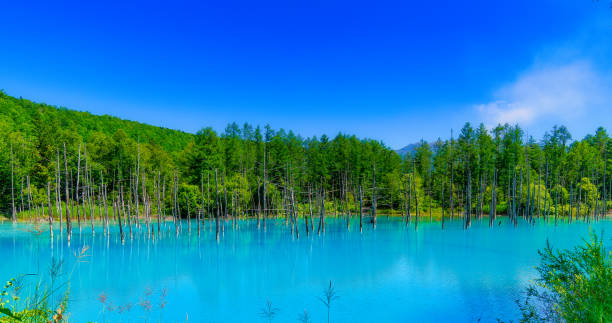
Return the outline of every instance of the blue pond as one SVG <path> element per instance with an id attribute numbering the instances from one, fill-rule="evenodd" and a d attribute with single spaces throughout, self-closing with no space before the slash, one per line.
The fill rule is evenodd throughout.
<path id="1" fill-rule="evenodd" d="M 207 223 L 199 236 L 194 221 L 190 233 L 186 222 L 182 223 L 182 232 L 177 236 L 171 222 L 162 228 L 162 235 L 151 238 L 142 230 L 121 244 L 117 228 L 111 228 L 111 236 L 104 236 L 102 226 L 96 226 L 95 237 L 85 224 L 80 232 L 75 222 L 71 245 L 57 230 L 52 243 L 46 225 L 41 225 L 42 233 L 36 232 L 33 225 L 0 223 L 1 278 L 6 280 L 24 273 L 36 273 L 24 278 L 25 283 L 47 282 L 52 259 L 63 259 L 63 275 L 56 280 L 70 280 L 70 298 L 69 309 L 71 322 L 186 322 L 268 322 L 261 314 L 268 299 L 277 310 L 272 322 L 296 322 L 306 309 L 313 322 L 327 322 L 327 309 L 319 298 L 331 280 L 338 296 L 331 305 L 331 322 L 457 322 L 515 320 L 520 316 L 515 303 L 536 273 L 534 268 L 539 262 L 538 249 L 544 247 L 548 239 L 554 247 L 565 248 L 577 245 L 593 231 L 599 234 L 612 228 L 612 221 L 606 220 L 590 224 L 581 222 L 552 224 L 542 222 L 532 225 L 520 221 L 516 228 L 504 219 L 489 229 L 488 220 L 474 221 L 471 228 L 463 230 L 460 221 L 447 221 L 443 231 L 439 222 L 420 222 L 416 232 L 413 223 L 408 227 L 398 218 L 387 218 L 382 216 L 375 230 L 366 225 L 360 234 L 356 218 L 348 232 L 344 220 L 327 219 L 326 234 L 306 236 L 302 223 L 299 240 L 292 236 L 284 220 L 268 221 L 267 231 L 258 230 L 255 221 L 239 221 L 235 230 L 228 221 L 218 243 L 215 238 L 214 223 Z M 76 255 L 84 246 L 90 247 L 78 263 Z M 604 239 L 609 249 L 611 240 Z"/>

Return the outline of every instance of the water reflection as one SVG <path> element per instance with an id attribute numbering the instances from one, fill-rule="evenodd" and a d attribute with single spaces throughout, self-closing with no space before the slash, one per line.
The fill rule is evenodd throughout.
<path id="1" fill-rule="evenodd" d="M 182 224 L 182 231 L 177 235 L 171 222 L 163 226 L 161 234 L 151 234 L 145 229 L 135 230 L 133 240 L 127 235 L 123 245 L 117 227 L 111 227 L 110 235 L 103 235 L 103 226 L 96 226 L 96 234 L 92 236 L 90 227 L 75 227 L 70 245 L 66 241 L 64 232 L 56 231 L 52 241 L 47 231 L 38 232 L 30 225 L 0 224 L 0 250 L 4 260 L 0 270 L 0 278 L 7 279 L 23 273 L 37 273 L 43 281 L 53 259 L 64 259 L 64 268 L 76 268 L 71 276 L 69 309 L 73 321 L 141 321 L 146 317 L 154 321 L 184 321 L 186 317 L 195 322 L 249 322 L 262 320 L 259 314 L 269 299 L 278 310 L 274 322 L 295 321 L 305 309 L 314 322 L 326 320 L 327 310 L 318 298 L 332 279 L 338 297 L 332 309 L 332 322 L 413 321 L 483 321 L 516 319 L 518 313 L 514 301 L 535 273 L 534 267 L 538 262 L 537 249 L 543 247 L 548 238 L 555 247 L 567 247 L 579 244 L 589 231 L 610 228 L 612 221 L 603 221 L 588 225 L 581 222 L 514 226 L 506 223 L 489 228 L 487 220 L 475 221 L 469 230 L 463 230 L 461 221 L 446 221 L 444 231 L 438 222 L 419 221 L 419 231 L 404 225 L 400 219 L 380 217 L 375 231 L 367 225 L 360 234 L 356 218 L 347 232 L 345 219 L 327 220 L 325 235 L 301 233 L 299 240 L 292 236 L 284 220 L 270 221 L 266 231 L 258 230 L 256 221 L 239 221 L 235 230 L 228 221 L 219 242 L 215 237 L 214 223 L 207 223 L 198 236 L 195 221 L 189 234 L 187 222 Z M 88 258 L 77 264 L 75 255 L 84 247 L 89 246 Z"/>

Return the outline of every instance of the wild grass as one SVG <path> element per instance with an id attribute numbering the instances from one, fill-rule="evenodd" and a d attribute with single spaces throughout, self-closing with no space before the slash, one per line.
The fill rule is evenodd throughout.
<path id="1" fill-rule="evenodd" d="M 69 296 L 69 292 L 70 278 L 80 263 L 87 262 L 89 246 L 83 246 L 79 251 L 75 253 L 76 260 L 74 265 L 66 275 L 66 279 L 61 279 L 65 274 L 63 270 L 63 261 L 53 259 L 49 267 L 48 276 L 41 274 L 25 274 L 11 279 L 5 284 L 0 297 L 0 322 L 5 323 L 9 322 L 46 323 L 50 322 L 55 323 L 63 322 L 67 321 L 67 308 Z"/>

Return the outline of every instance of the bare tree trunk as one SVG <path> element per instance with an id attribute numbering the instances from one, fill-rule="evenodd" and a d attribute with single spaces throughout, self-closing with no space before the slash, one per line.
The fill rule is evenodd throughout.
<path id="1" fill-rule="evenodd" d="M 312 208 L 311 189 L 309 186 L 308 199 L 309 197 L 309 212 L 310 213 L 306 214 L 306 232 L 308 236 L 310 231 L 309 229 L 309 225 L 308 223 L 310 217 L 311 226 L 312 224 L 312 217 L 313 213 Z"/>
<path id="2" fill-rule="evenodd" d="M 480 220 L 482 217 L 483 216 L 484 192 L 483 190 L 485 185 L 484 181 L 484 177 L 483 174 L 480 174 L 480 178 L 479 195 L 479 206 L 478 219 Z"/>
<path id="3" fill-rule="evenodd" d="M 359 214 L 360 232 L 364 231 L 363 230 L 363 212 L 362 201 L 363 197 L 361 184 L 359 187 Z"/>
<path id="4" fill-rule="evenodd" d="M 187 213 L 188 231 L 190 235 L 191 233 L 191 226 L 190 209 L 190 203 L 188 193 L 186 193 L 185 198 L 187 206 Z"/>
<path id="5" fill-rule="evenodd" d="M 50 182 L 47 182 L 47 196 L 48 212 L 48 216 L 50 235 L 52 241 L 53 239 L 53 221 L 51 204 L 50 193 Z"/>
<path id="6" fill-rule="evenodd" d="M 413 174 L 412 183 L 413 189 L 415 196 L 415 230 L 419 229 L 418 228 L 419 213 L 418 198 L 418 194 L 416 190 L 416 170 L 414 160 L 413 162 Z"/>
<path id="7" fill-rule="evenodd" d="M 31 211 L 32 205 L 32 200 L 31 191 L 30 180 L 29 176 L 30 175 L 26 176 L 26 182 L 28 193 L 27 192 L 28 211 L 28 216 L 30 222 L 32 219 Z"/>
<path id="8" fill-rule="evenodd" d="M 137 163 L 135 173 L 136 171 L 135 182 L 135 183 L 133 187 L 134 191 L 133 194 L 135 205 L 135 219 L 136 223 L 140 223 L 139 218 L 140 213 L 139 210 L 139 188 L 138 186 L 139 182 L 140 156 L 139 143 L 139 139 L 138 137 L 137 144 Z M 132 233 L 130 231 L 130 236 L 132 237 Z M 131 224 L 130 226 L 130 230 L 131 230 Z M 144 200 L 143 198 L 143 202 L 144 204 Z"/>
<path id="9" fill-rule="evenodd" d="M 125 239 L 125 238 L 122 225 L 122 214 L 125 215 L 125 212 L 123 194 L 122 186 L 123 185 L 119 184 L 119 194 L 117 203 L 118 215 L 119 226 L 121 239 L 122 244 L 124 243 Z"/>
<path id="10" fill-rule="evenodd" d="M 257 201 L 258 205 L 257 216 L 257 228 L 260 229 L 261 210 L 261 203 L 260 184 L 260 180 L 258 176 L 257 179 Z"/>
<path id="11" fill-rule="evenodd" d="M 161 173 L 159 170 L 158 173 L 156 185 L 157 208 L 157 219 L 158 237 L 161 233 L 161 212 L 162 212 L 160 196 L 161 182 L 160 184 L 161 177 Z"/>
<path id="12" fill-rule="evenodd" d="M 325 214 L 325 191 L 323 187 L 322 190 L 320 216 L 320 221 L 319 223 L 318 234 L 320 234 L 322 230 L 323 234 L 325 231 L 325 222 L 324 218 Z"/>
<path id="13" fill-rule="evenodd" d="M 496 187 L 495 189 L 496 179 L 496 173 L 494 169 L 493 175 L 493 179 L 491 183 L 491 194 L 489 212 L 489 227 L 492 227 L 494 222 L 494 213 L 495 193 Z"/>
<path id="14" fill-rule="evenodd" d="M 518 202 L 517 206 L 518 210 L 517 214 L 520 216 L 521 215 L 522 203 L 522 196 L 523 178 L 523 170 L 521 167 L 520 171 L 519 184 L 519 189 L 518 194 L 519 194 L 518 198 Z M 522 214 L 524 218 L 525 215 L 524 208 Z"/>
<path id="15" fill-rule="evenodd" d="M 201 204 L 200 211 L 198 214 L 198 220 L 197 218 L 198 226 L 198 235 L 200 234 L 201 220 L 201 216 L 203 215 L 204 205 L 204 200 L 203 181 L 203 173 L 201 173 Z"/>
<path id="16" fill-rule="evenodd" d="M 580 176 L 578 180 L 578 185 L 579 193 L 577 201 L 577 218 L 581 217 L 580 216 L 580 208 L 582 201 L 582 187 L 581 183 L 583 174 L 582 175 L 582 170 Z"/>
<path id="17" fill-rule="evenodd" d="M 85 167 L 85 187 L 83 191 L 86 195 L 88 206 L 89 204 L 90 221 L 91 223 L 92 235 L 95 236 L 94 222 L 93 218 L 94 212 L 94 205 L 92 201 L 92 197 L 93 193 L 92 190 L 93 184 L 91 180 L 91 173 L 88 166 L 87 150 L 86 143 L 84 147 Z M 83 207 L 84 221 L 85 219 L 86 209 Z"/>
<path id="18" fill-rule="evenodd" d="M 61 201 L 61 174 L 60 167 L 59 148 L 56 149 L 57 156 L 56 183 L 56 200 L 58 212 L 59 221 L 59 228 L 60 235 L 61 237 L 62 227 L 62 221 L 63 215 Z"/>
<path id="19" fill-rule="evenodd" d="M 211 220 L 211 216 L 210 199 L 210 189 L 209 191 L 210 185 L 210 174 L 208 171 L 207 176 L 207 214 L 209 222 L 209 225 Z"/>
<path id="20" fill-rule="evenodd" d="M 17 217 L 16 219 L 17 214 L 15 206 L 14 189 L 14 161 L 12 143 L 11 144 L 10 148 L 11 164 L 11 201 L 12 219 L 13 223 L 16 223 L 17 219 Z"/>
<path id="21" fill-rule="evenodd" d="M 451 173 L 450 180 L 449 192 L 450 196 L 450 218 L 452 219 L 454 215 L 454 210 L 453 189 L 453 177 L 454 173 L 453 164 L 453 157 L 452 153 L 453 143 L 453 132 L 451 128 L 451 134 L 450 155 L 450 160 L 451 158 L 450 165 L 450 169 Z"/>
<path id="22" fill-rule="evenodd" d="M 429 200 L 429 207 L 430 223 L 432 220 L 432 206 L 431 208 L 432 200 L 432 180 L 431 169 L 430 167 L 429 174 L 429 190 L 428 194 Z"/>
<path id="23" fill-rule="evenodd" d="M 445 215 L 444 202 L 444 189 L 445 187 L 444 182 L 444 178 L 441 183 L 441 207 L 442 211 L 441 222 L 442 231 L 444 228 Z"/>
<path id="24" fill-rule="evenodd" d="M 65 143 L 63 144 L 64 150 L 65 172 L 65 184 L 66 206 L 66 223 L 67 237 L 69 243 L 70 241 L 72 228 L 70 214 L 69 201 L 68 180 L 67 158 L 66 157 L 66 147 Z"/>
<path id="25" fill-rule="evenodd" d="M 549 172 L 548 167 L 548 158 L 546 158 L 546 168 L 544 188 L 545 199 L 544 200 L 544 213 L 545 221 L 547 221 L 548 213 L 548 207 L 547 209 L 548 201 L 548 176 Z"/>
<path id="26" fill-rule="evenodd" d="M 292 188 L 291 191 L 291 211 L 294 224 L 295 228 L 296 236 L 299 240 L 299 227 L 297 219 L 297 215 L 295 211 L 295 205 L 294 192 Z"/>
<path id="27" fill-rule="evenodd" d="M 227 191 L 225 181 L 225 169 L 223 170 L 222 183 L 224 191 L 223 215 L 224 225 L 222 228 L 223 232 L 224 232 L 225 227 L 225 223 L 227 216 L 228 211 L 227 210 L 228 203 L 227 200 Z"/>
<path id="28" fill-rule="evenodd" d="M 217 203 L 216 204 L 217 208 L 216 217 L 216 238 L 218 242 L 219 240 L 219 212 L 218 193 L 218 178 L 217 169 L 215 169 L 215 185 L 216 195 L 215 193 Z M 264 222 L 264 229 L 265 227 L 265 220 Z"/>
<path id="29" fill-rule="evenodd" d="M 81 229 L 81 220 L 79 206 L 79 202 L 80 172 L 81 151 L 81 144 L 79 143 L 78 155 L 77 164 L 77 176 L 75 190 L 76 190 L 75 194 L 76 212 L 79 229 L 80 231 Z"/>
<path id="30" fill-rule="evenodd" d="M 264 142 L 263 171 L 263 197 L 262 195 L 263 201 L 263 226 L 265 232 L 266 230 L 267 208 L 266 195 L 266 147 L 265 142 Z"/>
<path id="31" fill-rule="evenodd" d="M 414 174 L 411 174 L 413 175 L 409 176 L 407 185 L 408 197 L 407 217 L 406 222 L 406 226 L 407 226 L 411 219 L 411 215 L 412 197 L 412 185 Z"/>
<path id="32" fill-rule="evenodd" d="M 180 211 L 179 188 L 180 190 L 179 182 L 179 178 L 178 171 L 176 171 L 176 177 L 175 182 L 176 180 L 175 188 L 174 192 L 175 196 L 174 200 L 176 205 L 176 229 L 175 227 L 177 236 L 179 232 L 179 226 L 180 226 L 182 230 L 181 216 Z"/>
<path id="33" fill-rule="evenodd" d="M 377 206 L 376 195 L 376 169 L 374 164 L 373 169 L 373 174 L 372 203 L 372 208 L 371 212 L 373 219 L 373 227 L 375 230 L 376 226 L 377 219 L 376 210 Z"/>
<path id="34" fill-rule="evenodd" d="M 557 186 L 555 189 L 555 225 L 557 225 L 558 217 L 558 192 L 559 190 Z M 559 171 L 557 171 L 557 180 L 556 182 L 558 187 L 559 183 Z"/>
<path id="35" fill-rule="evenodd" d="M 103 190 L 102 192 L 103 196 L 103 201 L 104 211 L 105 221 L 106 231 L 107 235 L 110 235 L 109 228 L 108 210 L 107 201 L 107 189 L 105 184 L 102 184 Z"/>
<path id="36" fill-rule="evenodd" d="M 21 199 L 20 211 L 19 211 L 23 216 L 24 208 L 23 191 L 23 177 L 21 177 L 20 182 L 20 201 Z"/>
<path id="37" fill-rule="evenodd" d="M 541 158 L 540 160 L 540 170 L 538 176 L 538 183 L 537 200 L 538 218 L 542 217 L 541 216 L 541 175 L 542 168 L 541 165 Z"/>
<path id="38" fill-rule="evenodd" d="M 150 218 L 147 205 L 147 200 L 148 200 L 147 196 L 146 185 L 146 171 L 143 171 L 142 176 L 142 200 L 144 212 L 146 222 L 147 232 L 150 233 L 151 231 L 150 222 Z"/>

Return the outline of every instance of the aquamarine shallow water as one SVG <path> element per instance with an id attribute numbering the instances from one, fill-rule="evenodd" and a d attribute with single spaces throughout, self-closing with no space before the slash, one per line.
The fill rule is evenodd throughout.
<path id="1" fill-rule="evenodd" d="M 612 221 L 606 220 L 591 224 L 579 222 L 551 224 L 539 223 L 534 226 L 519 222 L 518 228 L 503 221 L 489 229 L 487 220 L 475 221 L 470 229 L 463 230 L 460 221 L 447 222 L 443 231 L 438 222 L 420 222 L 416 232 L 412 223 L 408 228 L 397 218 L 380 217 L 375 231 L 368 225 L 361 234 L 354 220 L 348 233 L 344 220 L 329 220 L 325 234 L 306 237 L 302 223 L 300 239 L 293 238 L 283 220 L 269 222 L 266 233 L 256 229 L 256 221 L 240 221 L 235 231 L 228 222 L 219 243 L 209 223 L 199 237 L 194 223 L 190 235 L 185 222 L 181 234 L 177 237 L 171 224 L 165 228 L 162 237 L 150 239 L 142 232 L 122 245 L 116 229 L 109 238 L 101 234 L 103 227 L 96 226 L 97 235 L 92 236 L 90 227 L 84 226 L 80 234 L 76 224 L 70 246 L 56 233 L 52 244 L 48 232 L 33 234 L 31 225 L 0 223 L 1 280 L 25 273 L 38 273 L 25 279 L 31 282 L 46 277 L 52 258 L 64 259 L 64 273 L 74 270 L 70 280 L 70 313 L 72 322 L 113 321 L 183 322 L 188 318 L 189 322 L 268 322 L 259 315 L 268 299 L 278 310 L 273 322 L 295 322 L 305 309 L 314 322 L 327 322 L 327 310 L 318 298 L 331 279 L 339 297 L 332 305 L 330 322 L 457 322 L 515 320 L 519 315 L 515 302 L 535 274 L 534 268 L 539 262 L 537 249 L 544 247 L 548 238 L 554 247 L 565 248 L 580 244 L 591 230 L 598 233 L 612 229 Z M 87 261 L 75 265 L 75 253 L 85 245 L 89 246 Z M 103 292 L 114 311 L 104 310 L 99 298 Z M 164 309 L 160 308 L 162 289 L 167 291 Z M 608 237 L 604 243 L 610 248 L 611 241 Z"/>

